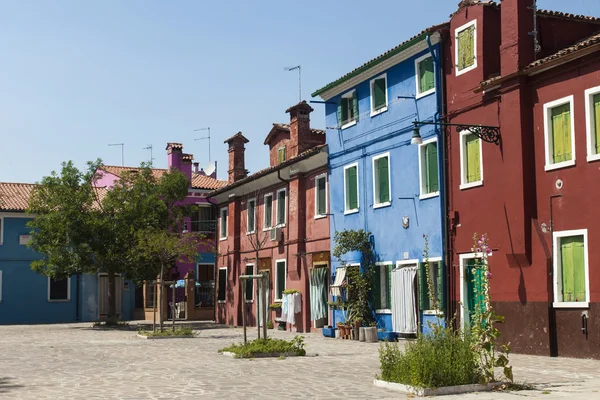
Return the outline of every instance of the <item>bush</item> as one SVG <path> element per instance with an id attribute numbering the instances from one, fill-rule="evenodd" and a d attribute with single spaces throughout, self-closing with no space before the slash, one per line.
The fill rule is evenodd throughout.
<path id="1" fill-rule="evenodd" d="M 193 336 L 193 331 L 191 327 L 180 327 L 175 329 L 175 332 L 171 329 L 167 329 L 163 331 L 158 330 L 154 331 L 138 331 L 139 334 L 146 336 L 154 337 L 158 336 L 162 337 L 175 336 Z"/>
<path id="2" fill-rule="evenodd" d="M 385 343 L 380 347 L 379 352 L 381 367 L 381 374 L 379 378 L 386 381 L 404 384 L 414 387 L 432 388 L 479 383 L 482 373 L 474 357 L 471 347 L 471 338 L 457 333 L 450 327 L 442 328 L 437 324 L 428 335 L 419 335 L 416 341 L 407 343 L 405 351 L 401 352 L 396 344 Z"/>
<path id="3" fill-rule="evenodd" d="M 304 349 L 304 337 L 296 335 L 291 341 L 270 338 L 253 340 L 245 344 L 234 344 L 228 347 L 219 350 L 219 352 L 230 352 L 235 354 L 237 358 L 251 358 L 257 355 L 266 355 L 277 356 L 294 354 L 299 356 L 303 356 L 307 353 Z"/>

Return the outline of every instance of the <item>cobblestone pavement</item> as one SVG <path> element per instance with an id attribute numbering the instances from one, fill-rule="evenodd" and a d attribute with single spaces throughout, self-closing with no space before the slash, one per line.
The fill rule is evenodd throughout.
<path id="1" fill-rule="evenodd" d="M 226 399 L 330 399 L 334 398 L 357 399 L 392 399 L 407 398 L 403 394 L 373 387 L 372 381 L 378 370 L 378 345 L 325 338 L 316 334 L 305 334 L 308 356 L 283 359 L 238 360 L 218 354 L 217 349 L 242 339 L 242 330 L 197 323 L 197 337 L 192 339 L 145 340 L 136 337 L 134 325 L 130 331 L 99 330 L 82 323 L 74 324 L 23 326 L 0 326 L 0 398 L 15 399 Z M 540 398 L 600 399 L 600 361 L 580 360 L 512 355 L 516 380 L 536 385 L 536 391 L 480 393 L 457 396 L 445 396 L 444 399 L 513 399 L 517 396 Z M 294 334 L 270 330 L 271 336 L 291 339 Z M 257 330 L 249 329 L 249 337 L 254 338 Z"/>

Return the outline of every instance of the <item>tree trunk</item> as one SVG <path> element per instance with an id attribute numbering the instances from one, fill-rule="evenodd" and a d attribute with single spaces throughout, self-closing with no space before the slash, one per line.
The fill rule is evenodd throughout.
<path id="1" fill-rule="evenodd" d="M 156 324 L 157 304 L 157 288 L 156 281 L 153 286 L 153 294 L 154 292 L 153 299 L 153 332 L 156 331 Z"/>
<path id="2" fill-rule="evenodd" d="M 164 305 L 163 299 L 164 293 L 164 265 L 161 265 L 160 280 L 159 279 L 160 284 L 159 315 L 159 324 L 160 330 L 162 333 L 163 329 L 163 317 L 164 309 L 163 311 Z"/>
<path id="3" fill-rule="evenodd" d="M 116 294 L 115 275 L 113 272 L 108 272 L 108 291 L 107 295 L 108 305 L 108 320 L 116 319 L 116 298 L 117 298 Z"/>

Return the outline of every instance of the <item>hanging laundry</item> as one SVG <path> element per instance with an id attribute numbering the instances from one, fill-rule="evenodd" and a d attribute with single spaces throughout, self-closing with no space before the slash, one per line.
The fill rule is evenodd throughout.
<path id="1" fill-rule="evenodd" d="M 288 306 L 289 308 L 288 301 L 288 297 L 286 294 L 282 294 L 282 305 L 281 309 L 282 309 L 280 320 L 281 318 L 281 321 L 287 321 L 288 315 Z"/>

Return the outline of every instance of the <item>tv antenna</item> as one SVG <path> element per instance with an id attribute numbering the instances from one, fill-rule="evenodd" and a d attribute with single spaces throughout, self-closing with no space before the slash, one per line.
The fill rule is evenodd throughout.
<path id="1" fill-rule="evenodd" d="M 154 158 L 153 157 L 153 145 L 151 144 L 143 148 L 145 150 L 150 150 L 150 166 L 152 166 Z"/>
<path id="2" fill-rule="evenodd" d="M 208 139 L 208 148 L 209 162 L 211 162 L 210 140 L 211 138 L 210 131 L 210 127 L 205 127 L 207 128 L 203 128 L 195 129 L 194 132 L 199 131 L 208 131 L 208 136 L 194 139 L 194 141 Z"/>
<path id="3" fill-rule="evenodd" d="M 117 143 L 113 144 L 108 144 L 108 146 L 121 146 L 122 160 L 122 166 L 124 166 L 124 143 Z"/>
<path id="4" fill-rule="evenodd" d="M 298 66 L 290 67 L 285 67 L 284 70 L 287 71 L 291 71 L 298 70 L 299 89 L 299 102 L 303 101 L 302 100 L 301 89 L 301 67 L 299 64 Z"/>

